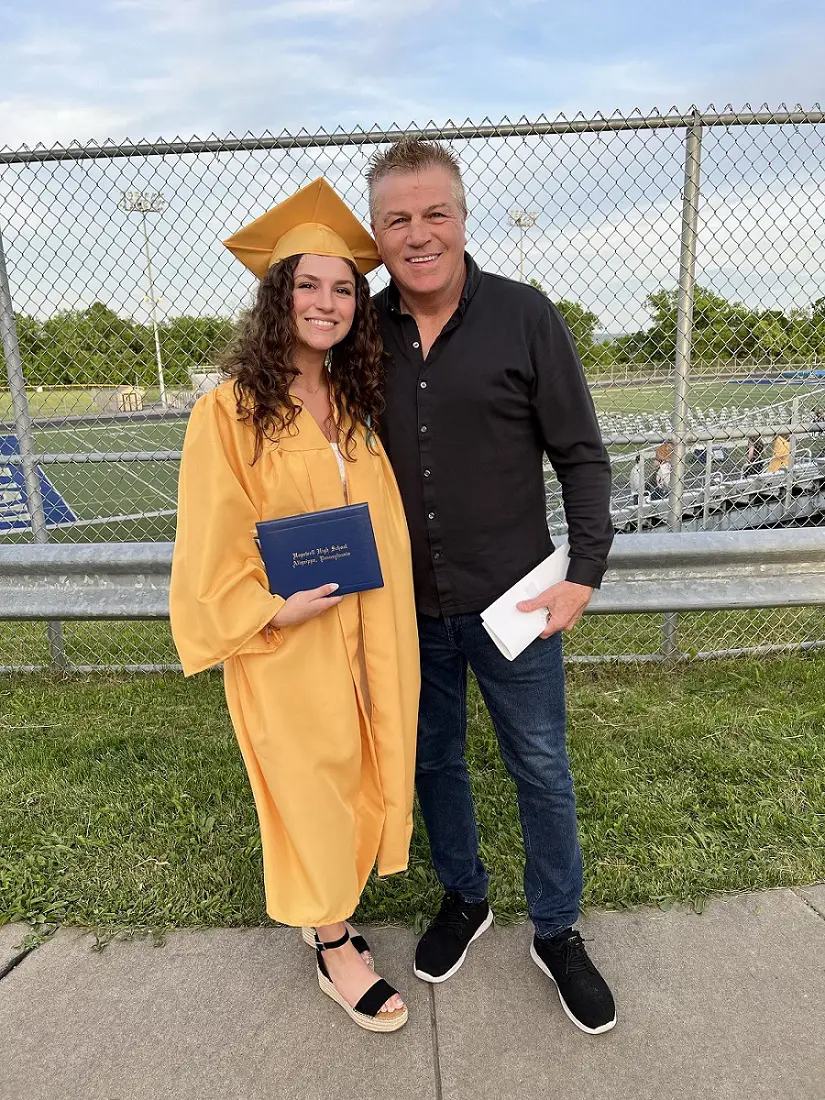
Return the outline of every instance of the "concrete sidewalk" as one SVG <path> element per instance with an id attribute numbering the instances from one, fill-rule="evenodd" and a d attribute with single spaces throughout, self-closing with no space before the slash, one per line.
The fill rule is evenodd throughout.
<path id="1" fill-rule="evenodd" d="M 65 929 L 17 962 L 0 981 L 0 1099 L 5 1100 L 372 1100 L 516 1100 L 679 1100 L 701 1096 L 719 1100 L 825 1100 L 825 886 L 736 896 L 712 901 L 701 916 L 685 909 L 590 913 L 580 924 L 594 956 L 615 990 L 619 1011 L 617 1028 L 603 1037 L 587 1037 L 569 1024 L 548 981 L 528 959 L 529 927 L 495 928 L 475 945 L 460 973 L 440 987 L 425 986 L 410 974 L 415 937 L 401 928 L 368 931 L 382 974 L 398 985 L 410 1005 L 410 1024 L 397 1035 L 381 1036 L 361 1032 L 314 985 L 312 954 L 291 929 L 175 931 L 158 947 L 148 938 L 121 939 L 96 952 L 93 937 Z M 26 927 L 0 928 L 0 974 L 15 958 Z"/>

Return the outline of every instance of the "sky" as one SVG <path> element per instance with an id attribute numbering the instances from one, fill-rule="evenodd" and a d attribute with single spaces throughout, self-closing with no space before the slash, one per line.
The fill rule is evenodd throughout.
<path id="1" fill-rule="evenodd" d="M 696 0 L 680 9 L 646 2 L 524 0 L 180 0 L 0 0 L 0 148 L 125 140 L 349 129 L 622 112 L 787 103 L 808 108 L 825 101 L 825 7 L 820 0 Z M 138 316 L 145 300 L 138 225 L 117 211 L 116 197 L 126 188 L 156 188 L 167 194 L 168 211 L 152 223 L 164 312 L 234 312 L 250 292 L 219 240 L 322 171 L 364 217 L 362 173 L 368 149 L 301 154 L 0 167 L 0 214 L 17 308 L 40 315 L 100 300 Z M 645 323 L 644 295 L 676 280 L 683 134 L 661 133 L 455 145 L 469 183 L 473 250 L 490 267 L 517 276 L 518 237 L 506 223 L 509 208 L 536 208 L 541 216 L 525 238 L 525 274 L 539 278 L 555 298 L 572 297 L 598 312 L 604 330 L 624 331 Z M 808 303 L 825 273 L 825 134 L 811 130 L 710 132 L 704 140 L 701 277 L 721 292 L 786 308 Z"/>
<path id="2" fill-rule="evenodd" d="M 605 0 L 277 0 L 0 0 L 0 143 L 14 146 L 91 140 L 180 136 L 417 123 L 436 121 L 621 111 L 707 104 L 813 103 L 822 98 L 825 64 L 825 5 L 816 0 L 697 0 L 681 9 L 659 3 Z"/>

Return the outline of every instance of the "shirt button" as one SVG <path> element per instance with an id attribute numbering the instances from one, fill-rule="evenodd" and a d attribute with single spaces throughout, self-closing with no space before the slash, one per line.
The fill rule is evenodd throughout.
<path id="1" fill-rule="evenodd" d="M 427 383 L 426 381 L 422 381 L 421 383 L 420 381 L 420 388 L 422 389 L 426 389 L 427 387 Z"/>
<path id="2" fill-rule="evenodd" d="M 433 555 L 433 559 L 437 561 L 441 560 L 442 556 L 441 552 L 435 552 Z"/>
<path id="3" fill-rule="evenodd" d="M 434 520 L 435 518 L 435 514 L 434 512 L 430 512 L 429 514 L 428 512 L 428 519 L 430 520 Z"/>
<path id="4" fill-rule="evenodd" d="M 415 343 L 414 341 L 412 346 L 417 349 L 420 347 L 420 343 L 416 341 Z"/>
<path id="5" fill-rule="evenodd" d="M 426 425 L 422 425 L 420 429 L 420 431 L 422 434 L 426 433 L 428 429 Z"/>
<path id="6" fill-rule="evenodd" d="M 428 469 L 426 469 L 422 472 L 424 473 L 424 477 L 427 478 L 431 476 L 431 471 Z"/>

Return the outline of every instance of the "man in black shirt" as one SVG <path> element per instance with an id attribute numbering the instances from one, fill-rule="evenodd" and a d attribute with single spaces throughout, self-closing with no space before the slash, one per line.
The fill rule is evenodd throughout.
<path id="1" fill-rule="evenodd" d="M 536 933 L 530 953 L 536 964 L 555 982 L 566 1013 L 579 1028 L 594 1035 L 614 1027 L 616 1015 L 611 991 L 589 958 L 577 930 L 582 877 L 574 795 L 567 754 L 561 632 L 575 625 L 602 579 L 613 532 L 610 516 L 610 467 L 578 356 L 562 316 L 539 290 L 482 271 L 465 252 L 466 200 L 457 160 L 440 145 L 407 138 L 373 159 L 368 174 L 373 231 L 393 282 L 375 297 L 388 356 L 385 412 L 381 432 L 401 490 L 411 536 L 421 650 L 422 681 L 416 783 L 436 871 L 446 893 L 440 911 L 418 944 L 414 972 L 425 981 L 443 982 L 459 969 L 471 942 L 491 925 L 487 873 L 479 858 L 477 830 L 465 759 L 467 667 L 473 669 L 493 721 L 505 764 L 516 782 L 526 857 L 525 892 Z M 568 528 L 570 560 L 566 579 L 519 607 L 525 611 L 546 608 L 549 623 L 541 638 L 510 663 L 484 631 L 479 613 L 552 552 L 546 519 L 543 460 L 546 453 L 561 483 Z"/>

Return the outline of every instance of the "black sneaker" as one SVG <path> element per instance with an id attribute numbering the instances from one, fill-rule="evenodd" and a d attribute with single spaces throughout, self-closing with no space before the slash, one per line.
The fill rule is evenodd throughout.
<path id="1" fill-rule="evenodd" d="M 581 1030 L 589 1034 L 601 1034 L 613 1028 L 616 1022 L 616 1011 L 613 996 L 607 984 L 589 957 L 579 933 L 571 928 L 545 940 L 535 935 L 531 949 L 531 957 L 539 967 L 556 985 L 563 1009 L 571 1021 Z"/>
<path id="2" fill-rule="evenodd" d="M 493 915 L 487 900 L 477 903 L 465 903 L 458 893 L 446 893 L 439 911 L 417 945 L 415 957 L 414 972 L 417 977 L 431 983 L 439 983 L 445 981 L 458 971 L 464 961 L 470 944 L 493 924 Z"/>

